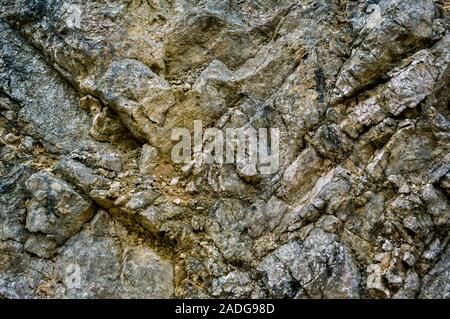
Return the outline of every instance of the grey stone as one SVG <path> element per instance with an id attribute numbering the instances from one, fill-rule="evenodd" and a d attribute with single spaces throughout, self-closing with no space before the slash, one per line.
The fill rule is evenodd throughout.
<path id="1" fill-rule="evenodd" d="M 28 252 L 32 253 L 40 257 L 47 258 L 52 258 L 55 253 L 58 246 L 58 241 L 54 239 L 50 236 L 43 235 L 41 234 L 37 233 L 31 235 L 27 240 L 24 245 L 24 249 Z"/>
<path id="2" fill-rule="evenodd" d="M 289 281 L 290 276 L 298 282 L 297 286 L 303 289 L 305 295 L 311 298 L 317 297 L 328 298 L 358 298 L 360 293 L 359 290 L 359 273 L 348 248 L 339 243 L 337 237 L 322 230 L 313 230 L 302 244 L 296 242 L 292 242 L 281 247 L 271 256 L 272 260 L 279 260 L 279 263 L 288 269 L 287 273 L 288 277 L 282 279 Z M 328 265 L 333 265 L 330 269 Z"/>
<path id="3" fill-rule="evenodd" d="M 394 300 L 395 299 L 413 299 L 415 298 L 420 287 L 420 279 L 418 275 L 418 274 L 413 271 L 410 271 L 406 276 L 404 285 L 403 286 L 400 290 L 393 295 Z"/>
<path id="4" fill-rule="evenodd" d="M 0 8 L 0 298 L 447 298 L 449 213 L 450 127 L 449 117 L 450 57 L 449 8 L 443 0 L 318 1 L 226 0 L 170 1 L 84 1 L 76 0 L 22 1 L 2 0 Z M 174 163 L 171 157 L 174 128 L 186 128 L 192 137 L 194 120 L 201 120 L 203 128 L 278 128 L 280 154 L 277 168 L 269 171 L 266 163 Z M 204 152 L 212 150 L 212 140 L 202 136 Z"/>
<path id="5" fill-rule="evenodd" d="M 139 165 L 141 174 L 152 174 L 153 170 L 157 164 L 158 162 L 157 160 L 158 152 L 156 148 L 151 146 L 147 144 L 144 144 L 141 151 L 140 163 Z"/>
<path id="6" fill-rule="evenodd" d="M 351 95 L 377 80 L 378 77 L 389 70 L 390 63 L 399 59 L 402 54 L 410 54 L 426 46 L 427 41 L 431 41 L 433 37 L 432 22 L 434 18 L 433 1 L 414 1 L 407 3 L 397 0 L 382 1 L 371 14 L 360 34 L 360 46 L 352 52 L 352 56 L 345 64 L 338 77 L 336 85 L 336 100 L 342 97 Z"/>
<path id="7" fill-rule="evenodd" d="M 264 276 L 264 281 L 272 297 L 277 298 L 281 298 L 292 297 L 296 294 L 295 287 L 295 280 L 291 276 L 287 267 L 274 255 L 269 255 L 271 256 L 266 257 L 259 266 L 258 269 Z"/>
<path id="8" fill-rule="evenodd" d="M 55 172 L 59 174 L 67 181 L 76 186 L 80 189 L 84 190 L 88 192 L 94 189 L 107 189 L 111 181 L 107 179 L 94 173 L 93 170 L 82 163 L 63 155 L 54 169 Z"/>
<path id="9" fill-rule="evenodd" d="M 447 246 L 447 248 L 443 253 L 440 259 L 427 275 L 424 277 L 420 293 L 420 298 L 446 299 L 450 297 L 450 277 L 448 265 L 449 261 L 450 254 L 450 250 Z"/>
<path id="10" fill-rule="evenodd" d="M 144 191 L 134 194 L 132 197 L 128 202 L 125 207 L 126 210 L 133 211 L 139 211 L 146 208 L 147 207 L 160 195 L 156 192 L 152 191 Z"/>
<path id="11" fill-rule="evenodd" d="M 422 191 L 422 197 L 426 204 L 430 213 L 433 217 L 433 221 L 436 226 L 442 226 L 446 225 L 450 223 L 450 205 L 444 195 L 431 184 L 426 184 Z"/>
<path id="12" fill-rule="evenodd" d="M 144 228 L 157 235 L 163 228 L 166 222 L 183 214 L 183 210 L 172 203 L 165 203 L 159 206 L 151 205 L 142 211 L 138 213 L 137 220 L 142 224 Z"/>
<path id="13" fill-rule="evenodd" d="M 207 231 L 210 235 L 226 259 L 244 262 L 250 262 L 253 258 L 253 254 L 251 248 L 251 240 L 244 230 L 247 226 L 249 213 L 245 210 L 240 201 L 232 199 L 224 199 L 215 203 L 211 208 L 209 213 L 211 221 L 207 227 Z"/>
<path id="14" fill-rule="evenodd" d="M 26 165 L 19 165 L 12 170 L 5 178 L 0 181 L 0 240 L 6 240 L 11 239 L 22 243 L 26 238 L 26 233 L 23 224 L 26 217 L 26 208 L 25 201 L 31 197 L 25 185 L 26 180 L 32 175 L 32 169 Z"/>
<path id="15" fill-rule="evenodd" d="M 212 295 L 216 297 L 223 297 L 240 298 L 251 297 L 255 289 L 253 281 L 251 277 L 248 273 L 239 271 L 234 271 L 229 273 L 225 276 L 215 279 L 212 285 Z"/>
<path id="16" fill-rule="evenodd" d="M 71 239 L 61 248 L 56 263 L 56 274 L 63 281 L 65 288 L 65 294 L 72 297 L 91 298 L 169 298 L 174 294 L 173 282 L 173 269 L 172 265 L 160 257 L 150 248 L 144 244 L 134 243 L 132 239 L 127 239 L 127 232 L 111 219 L 106 212 L 99 212 L 90 223 L 88 227 Z M 121 243 L 117 236 L 124 241 Z"/>
<path id="17" fill-rule="evenodd" d="M 87 149 L 104 148 L 99 144 L 93 143 L 89 136 L 89 118 L 82 110 L 77 107 L 78 93 L 60 78 L 58 73 L 49 67 L 39 53 L 16 34 L 9 26 L 2 22 L 0 26 L 1 38 L 1 54 L 4 60 L 11 58 L 11 63 L 2 66 L 0 70 L 0 84 L 14 100 L 19 102 L 22 107 L 19 116 L 27 132 L 32 136 L 40 139 L 51 150 L 61 152 L 70 152 L 76 149 Z M 23 72 L 12 72 L 21 68 L 22 65 L 27 67 Z M 14 83 L 11 87 L 9 83 Z"/>
<path id="18" fill-rule="evenodd" d="M 92 218 L 94 211 L 91 202 L 84 199 L 67 183 L 57 178 L 53 174 L 42 171 L 31 176 L 26 182 L 26 186 L 28 190 L 33 196 L 27 212 L 26 225 L 27 231 L 45 233 L 60 243 L 74 235 L 79 231 L 84 224 Z"/>

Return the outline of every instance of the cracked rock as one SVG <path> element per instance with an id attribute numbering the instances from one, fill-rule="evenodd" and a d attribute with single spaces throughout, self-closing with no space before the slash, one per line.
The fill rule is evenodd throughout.
<path id="1" fill-rule="evenodd" d="M 134 0 L 78 0 L 26 1 L 0 0 L 0 298 L 417 298 L 449 298 L 450 164 L 450 8 L 446 0 L 297 1 L 249 0 L 144 1 Z M 220 159 L 220 132 L 224 133 L 223 152 L 235 144 L 250 158 L 257 150 L 256 162 L 249 163 L 231 151 Z M 228 129 L 241 132 L 254 128 L 258 145 L 226 135 Z M 188 157 L 180 163 L 172 156 L 182 149 Z"/>

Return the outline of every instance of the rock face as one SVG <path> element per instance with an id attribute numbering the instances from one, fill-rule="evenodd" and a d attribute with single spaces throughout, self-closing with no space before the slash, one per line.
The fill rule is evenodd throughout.
<path id="1" fill-rule="evenodd" d="M 334 298 L 358 298 L 360 294 L 359 289 L 359 283 L 360 277 L 358 269 L 351 256 L 349 248 L 338 242 L 338 237 L 319 228 L 313 230 L 303 242 L 293 241 L 282 246 L 263 260 L 259 268 L 263 274 L 267 286 L 273 297 L 283 298 L 287 297 Z"/>
<path id="2" fill-rule="evenodd" d="M 450 20 L 448 0 L 303 1 L 197 0 L 155 1 L 121 0 L 99 1 L 76 0 L 32 1 L 0 0 L 0 298 L 421 298 L 450 298 L 450 75 Z M 198 141 L 205 151 L 213 144 L 210 136 L 195 137 L 195 121 L 210 130 L 278 128 L 279 152 L 276 170 L 264 170 L 261 163 L 249 165 L 243 161 L 198 162 Z M 182 128 L 193 161 L 181 163 L 171 158 L 174 129 Z"/>

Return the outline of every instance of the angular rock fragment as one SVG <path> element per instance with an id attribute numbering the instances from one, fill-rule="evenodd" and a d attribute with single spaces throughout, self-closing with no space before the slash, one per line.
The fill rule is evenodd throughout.
<path id="1" fill-rule="evenodd" d="M 376 5 L 364 28 L 361 32 L 359 41 L 361 42 L 353 52 L 350 58 L 344 65 L 337 79 L 335 101 L 352 95 L 376 81 L 383 73 L 387 73 L 393 64 L 406 54 L 411 54 L 430 44 L 436 36 L 432 27 L 432 23 L 435 18 L 434 3 L 430 0 L 425 1 L 417 0 L 406 2 L 399 0 L 386 0 Z"/>
<path id="2" fill-rule="evenodd" d="M 450 153 L 449 89 L 450 79 L 449 6 L 442 0 L 319 1 L 226 0 L 176 1 L 81 1 L 77 0 L 25 1 L 3 0 L 0 9 L 0 298 L 448 298 Z M 267 151 L 279 155 L 275 170 L 267 170 L 270 160 L 261 156 L 256 164 L 237 159 L 231 163 L 175 163 L 172 158 L 174 128 L 181 128 L 192 137 L 195 121 L 202 121 L 202 128 L 218 130 L 245 128 L 269 129 Z M 202 149 L 214 156 L 213 139 L 202 133 Z"/>
<path id="3" fill-rule="evenodd" d="M 379 123 L 388 116 L 397 116 L 406 109 L 415 107 L 431 93 L 437 76 L 437 71 L 433 63 L 435 58 L 427 51 L 420 51 L 412 57 L 412 62 L 407 68 L 397 72 L 381 91 L 381 93 L 374 95 L 370 98 L 355 106 L 351 115 L 341 124 L 344 131 L 354 138 L 357 137 L 364 127 L 369 127 Z"/>
<path id="4" fill-rule="evenodd" d="M 140 164 L 139 162 L 140 170 L 141 174 L 151 174 L 153 171 L 158 162 L 158 152 L 156 148 L 151 146 L 152 145 L 144 144 L 141 151 Z"/>
<path id="5" fill-rule="evenodd" d="M 27 211 L 26 226 L 27 230 L 36 233 L 42 233 L 48 235 L 59 243 L 63 242 L 78 232 L 84 224 L 92 218 L 94 211 L 91 202 L 86 200 L 81 196 L 67 183 L 57 178 L 53 174 L 42 171 L 31 176 L 26 182 L 26 186 L 28 190 L 33 196 L 29 207 Z"/>
<path id="6" fill-rule="evenodd" d="M 280 196 L 291 199 L 296 196 L 301 198 L 304 195 L 311 189 L 323 168 L 322 167 L 323 160 L 317 153 L 314 148 L 310 147 L 303 151 L 297 159 L 285 170 L 283 178 L 283 185 L 280 192 Z"/>
<path id="7" fill-rule="evenodd" d="M 420 298 L 432 298 L 445 299 L 449 298 L 450 294 L 450 277 L 448 265 L 450 255 L 448 247 L 439 260 L 429 273 L 424 279 L 420 292 Z"/>
<path id="8" fill-rule="evenodd" d="M 56 262 L 56 274 L 63 281 L 67 296 L 90 298 L 171 298 L 174 292 L 173 281 L 173 268 L 171 264 L 160 257 L 150 248 L 144 244 L 135 244 L 131 238 L 127 239 L 126 231 L 113 221 L 106 212 L 99 212 L 85 229 L 68 241 L 61 250 Z"/>
<path id="9" fill-rule="evenodd" d="M 11 239 L 22 243 L 26 237 L 26 233 L 23 225 L 26 215 L 26 208 L 25 201 L 31 197 L 25 185 L 26 180 L 32 175 L 32 170 L 29 166 L 21 165 L 12 170 L 9 175 L 0 181 L 0 241 Z"/>
<path id="10" fill-rule="evenodd" d="M 174 96 L 168 83 L 156 75 L 145 65 L 139 61 L 129 59 L 125 59 L 112 64 L 108 70 L 99 80 L 95 86 L 95 90 L 100 96 L 105 104 L 110 105 L 118 114 L 122 121 L 131 131 L 137 137 L 149 140 L 148 130 L 152 123 L 161 124 L 168 109 L 175 103 Z"/>
<path id="11" fill-rule="evenodd" d="M 266 285 L 276 293 L 275 298 L 288 297 L 294 293 L 305 297 L 316 298 L 358 298 L 360 294 L 359 289 L 359 271 L 347 247 L 339 242 L 336 236 L 319 229 L 311 232 L 304 242 L 292 242 L 282 246 L 271 255 L 264 260 L 260 268 L 266 275 Z"/>
<path id="12" fill-rule="evenodd" d="M 82 163 L 65 156 L 63 156 L 59 161 L 54 170 L 59 174 L 67 181 L 76 186 L 80 189 L 84 191 L 90 191 L 94 189 L 107 189 L 110 183 L 111 182 L 107 179 L 94 173 L 93 170 Z"/>

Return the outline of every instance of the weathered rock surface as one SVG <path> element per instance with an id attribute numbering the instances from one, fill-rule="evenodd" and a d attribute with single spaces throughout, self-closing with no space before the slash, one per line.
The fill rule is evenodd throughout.
<path id="1" fill-rule="evenodd" d="M 357 267 L 352 259 L 349 249 L 338 242 L 337 237 L 320 229 L 312 231 L 303 242 L 293 241 L 282 246 L 272 254 L 265 258 L 259 266 L 264 276 L 273 297 L 282 298 L 287 297 L 334 298 L 358 298 L 360 294 L 359 289 L 360 276 Z"/>
<path id="2" fill-rule="evenodd" d="M 449 108 L 450 18 L 447 0 L 302 1 L 256 1 L 188 0 L 164 1 L 112 0 L 106 1 L 30 1 L 0 0 L 0 298 L 450 298 L 450 116 Z M 261 163 L 175 163 L 171 158 L 173 128 L 185 128 L 192 135 L 196 119 L 206 128 L 279 128 L 279 167 L 266 175 Z M 203 135 L 205 149 L 212 142 Z"/>
<path id="3" fill-rule="evenodd" d="M 91 206 L 91 202 L 84 199 L 72 189 L 72 187 L 52 174 L 45 172 L 38 172 L 30 177 L 25 183 L 28 191 L 33 195 L 27 210 L 26 229 L 33 233 L 43 233 L 59 242 L 66 240 L 78 232 L 87 221 L 92 218 L 94 211 Z"/>

